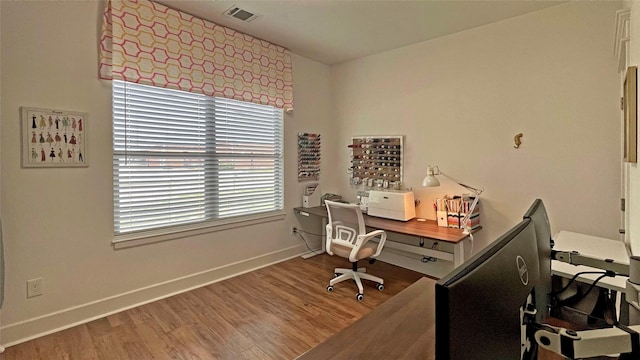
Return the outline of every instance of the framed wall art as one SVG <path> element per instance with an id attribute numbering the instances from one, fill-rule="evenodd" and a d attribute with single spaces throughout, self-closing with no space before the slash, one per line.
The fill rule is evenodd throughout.
<path id="1" fill-rule="evenodd" d="M 624 161 L 630 163 L 637 163 L 637 66 L 628 67 L 624 83 L 623 94 L 624 129 Z"/>
<path id="2" fill-rule="evenodd" d="M 27 168 L 34 167 L 88 167 L 87 140 L 88 114 L 80 112 L 22 107 L 21 112 L 22 138 L 22 166 Z"/>

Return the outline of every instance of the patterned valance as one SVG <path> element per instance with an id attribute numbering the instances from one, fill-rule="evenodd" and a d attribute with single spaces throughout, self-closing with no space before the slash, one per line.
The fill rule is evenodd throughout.
<path id="1" fill-rule="evenodd" d="M 187 91 L 269 105 L 288 110 L 293 108 L 291 53 L 282 47 L 167 7 L 148 0 L 113 0 L 107 2 L 100 45 L 100 79 L 114 79 Z"/>

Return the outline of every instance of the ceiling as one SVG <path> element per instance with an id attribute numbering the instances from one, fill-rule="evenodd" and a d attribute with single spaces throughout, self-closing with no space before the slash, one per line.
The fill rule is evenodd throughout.
<path id="1" fill-rule="evenodd" d="M 169 0 L 154 0 L 167 6 L 285 47 L 298 55 L 329 65 L 335 64 L 439 37 L 513 17 L 559 4 L 564 1 L 541 1 L 519 0 L 497 1 L 478 0 L 470 1 L 448 0 L 399 1 L 307 0 L 273 1 L 267 0 L 257 1 Z M 246 22 L 223 15 L 233 5 L 260 16 L 254 20 Z"/>

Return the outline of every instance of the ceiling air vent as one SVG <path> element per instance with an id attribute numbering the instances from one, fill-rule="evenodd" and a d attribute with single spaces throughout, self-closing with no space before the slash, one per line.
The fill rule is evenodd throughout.
<path id="1" fill-rule="evenodd" d="M 223 13 L 226 16 L 234 18 L 240 20 L 244 22 L 250 22 L 260 17 L 260 15 L 251 12 L 241 8 L 235 5 L 231 7 Z"/>

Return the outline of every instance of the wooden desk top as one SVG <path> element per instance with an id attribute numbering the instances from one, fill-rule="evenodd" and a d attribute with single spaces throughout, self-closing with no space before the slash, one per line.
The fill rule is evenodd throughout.
<path id="1" fill-rule="evenodd" d="M 373 228 L 422 237 L 453 243 L 457 243 L 467 238 L 469 236 L 463 233 L 462 229 L 458 229 L 438 226 L 435 220 L 420 221 L 413 219 L 406 222 L 370 216 L 363 214 L 366 226 Z M 326 207 L 322 206 L 309 208 L 297 207 L 294 210 L 296 211 L 326 218 L 328 217 Z"/>
<path id="2" fill-rule="evenodd" d="M 297 358 L 299 360 L 358 359 L 406 359 L 435 360 L 435 280 L 423 277 L 352 324 Z M 539 348 L 538 360 L 561 360 L 562 357 Z M 565 323 L 549 322 L 554 325 L 567 326 Z"/>
<path id="3" fill-rule="evenodd" d="M 435 359 L 435 286 L 436 281 L 425 277 L 419 280 L 379 306 L 354 323 L 297 358 L 301 360 L 325 359 L 417 359 L 430 360 Z"/>

